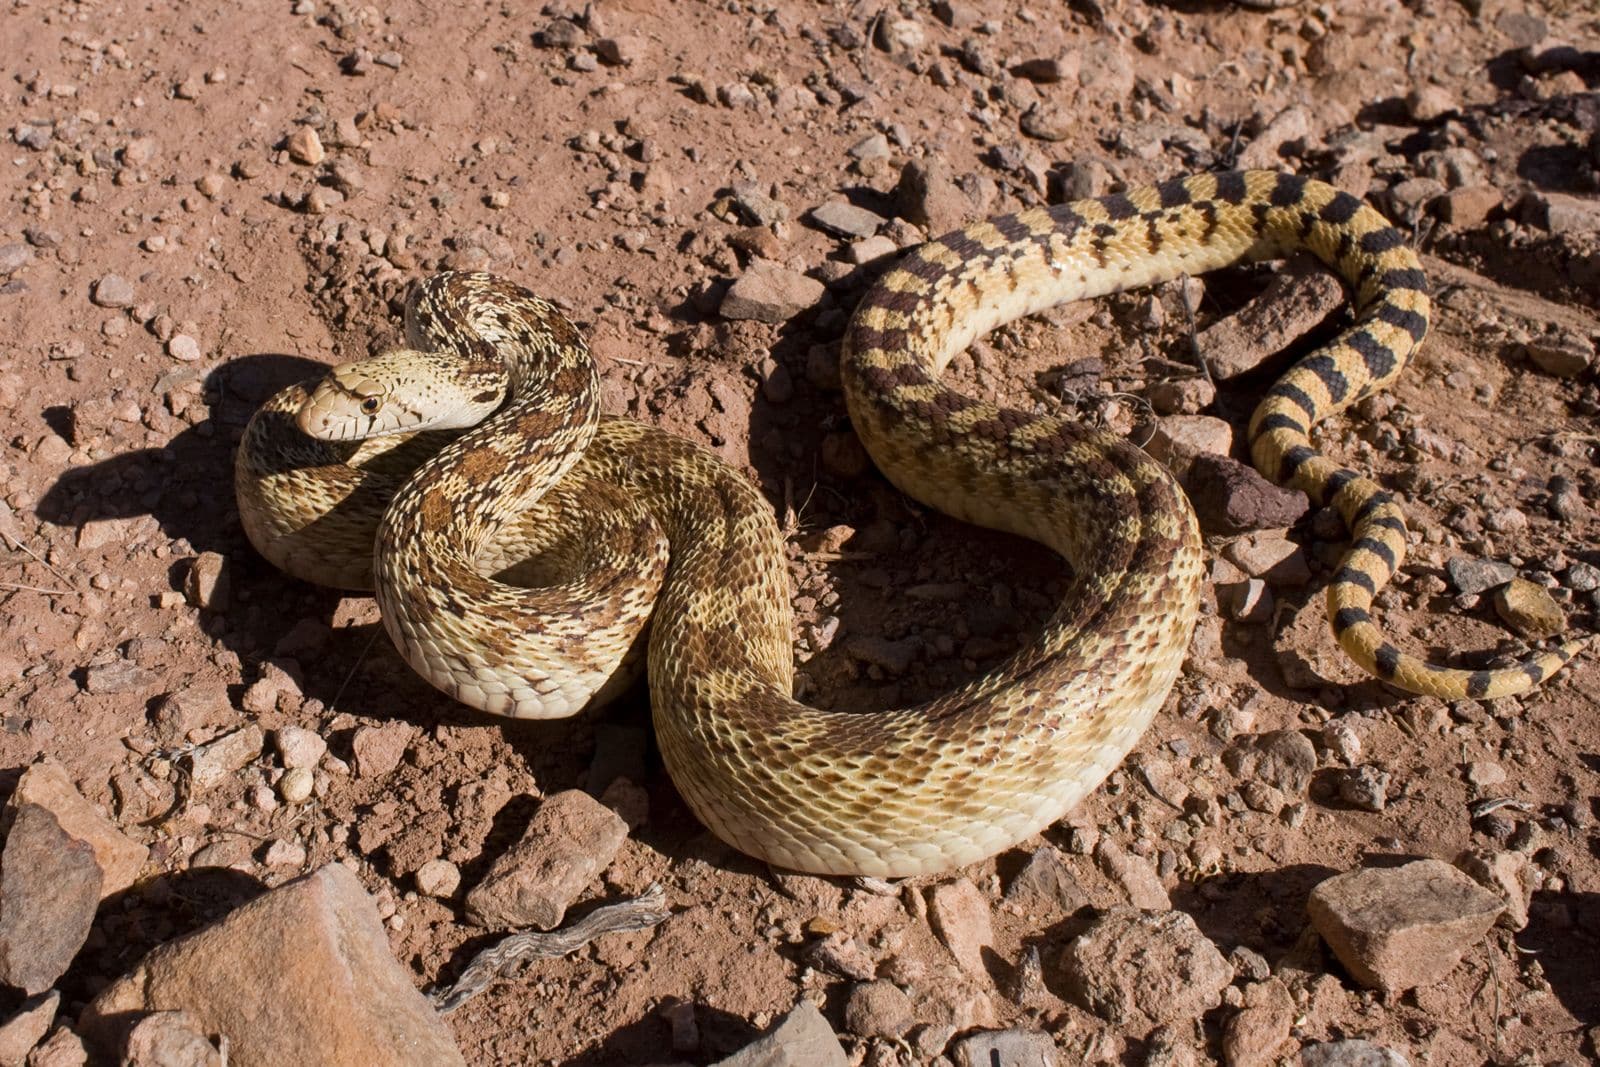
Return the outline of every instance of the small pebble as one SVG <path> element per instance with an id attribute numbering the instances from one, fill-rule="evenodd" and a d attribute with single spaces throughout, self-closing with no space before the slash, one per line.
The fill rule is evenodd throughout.
<path id="1" fill-rule="evenodd" d="M 286 147 L 291 159 L 300 164 L 314 166 L 321 163 L 327 154 L 315 129 L 309 126 L 301 125 L 287 138 Z"/>
<path id="2" fill-rule="evenodd" d="M 286 726 L 275 731 L 274 740 L 283 766 L 289 770 L 314 768 L 327 750 L 327 741 L 314 731 L 296 726 Z"/>
<path id="3" fill-rule="evenodd" d="M 124 308 L 132 306 L 136 300 L 133 286 L 124 278 L 116 274 L 105 274 L 94 284 L 92 301 L 99 306 L 110 308 Z"/>
<path id="4" fill-rule="evenodd" d="M 279 839 L 273 842 L 268 848 L 263 861 L 269 866 L 278 867 L 302 867 L 307 861 L 307 849 L 297 842 Z"/>
<path id="5" fill-rule="evenodd" d="M 185 362 L 193 362 L 199 360 L 203 355 L 199 344 L 196 339 L 186 334 L 179 333 L 172 336 L 168 341 L 166 346 L 169 355 L 178 360 Z"/>
<path id="6" fill-rule="evenodd" d="M 314 787 L 314 772 L 308 768 L 300 767 L 287 770 L 278 782 L 278 793 L 285 803 L 293 806 L 304 803 L 311 798 Z"/>
<path id="7" fill-rule="evenodd" d="M 414 874 L 417 890 L 427 896 L 442 899 L 453 897 L 461 884 L 461 872 L 455 864 L 443 858 L 435 858 L 425 862 Z"/>

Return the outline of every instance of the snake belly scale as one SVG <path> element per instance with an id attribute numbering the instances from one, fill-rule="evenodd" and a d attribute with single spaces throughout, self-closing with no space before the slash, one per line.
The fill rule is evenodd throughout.
<path id="1" fill-rule="evenodd" d="M 948 359 L 991 328 L 1054 305 L 1307 248 L 1340 274 L 1354 293 L 1354 324 L 1288 371 L 1251 420 L 1252 459 L 1265 474 L 1338 508 L 1353 542 L 1328 591 L 1330 619 L 1342 648 L 1367 671 L 1409 691 L 1447 697 L 1504 695 L 1537 685 L 1581 647 L 1573 642 L 1495 671 L 1434 666 L 1387 643 L 1369 608 L 1404 556 L 1405 529 L 1398 502 L 1374 482 L 1318 456 L 1308 436 L 1314 424 L 1395 380 L 1426 333 L 1430 309 L 1416 255 L 1375 210 L 1323 183 L 1265 171 L 1199 175 L 1119 195 L 992 218 L 924 244 L 885 273 L 862 300 L 842 343 L 841 376 L 853 426 L 882 473 L 912 497 L 961 519 L 1027 536 L 1060 551 L 1075 572 L 1071 586 L 1035 639 L 989 673 L 921 706 L 871 711 L 813 709 L 792 699 L 791 613 L 780 534 L 771 509 L 749 480 L 695 445 L 634 421 L 596 417 L 594 367 L 579 333 L 546 302 L 487 274 L 445 274 L 422 283 L 407 309 L 408 349 L 348 365 L 271 399 L 246 431 L 236 482 L 246 532 L 267 558 L 302 578 L 357 587 L 375 583 L 385 626 L 408 661 L 438 687 L 483 710 L 524 717 L 572 713 L 622 664 L 649 620 L 647 660 L 655 730 L 667 769 L 693 812 L 724 841 L 782 867 L 819 873 L 894 876 L 938 872 L 995 855 L 1057 820 L 1108 775 L 1142 736 L 1176 679 L 1198 611 L 1204 557 L 1194 513 L 1170 472 L 1118 437 L 1062 418 L 1013 410 L 958 393 L 937 380 Z M 556 559 L 548 587 L 527 590 L 485 576 L 530 554 Z"/>

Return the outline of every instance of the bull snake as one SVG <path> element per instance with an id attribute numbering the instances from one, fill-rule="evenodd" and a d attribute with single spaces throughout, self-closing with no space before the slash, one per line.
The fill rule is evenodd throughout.
<path id="1" fill-rule="evenodd" d="M 1430 308 L 1418 259 L 1377 211 L 1321 182 L 1267 171 L 1198 175 L 1133 192 L 997 217 L 919 246 L 882 275 L 860 303 L 842 344 L 841 375 L 852 425 L 879 468 L 901 490 L 946 514 L 1041 541 L 1067 557 L 1076 579 L 1038 636 L 990 673 L 921 706 L 857 713 L 814 709 L 792 700 L 791 614 L 780 530 L 755 486 L 702 449 L 644 424 L 597 416 L 597 371 L 577 330 L 549 304 L 492 275 L 450 272 L 423 282 L 407 306 L 407 349 L 344 366 L 272 398 L 249 424 L 236 460 L 240 510 L 248 536 L 267 559 L 305 580 L 375 590 L 385 626 L 409 663 L 442 690 L 481 710 L 517 717 L 565 716 L 583 706 L 626 657 L 652 609 L 647 659 L 655 728 L 666 767 L 690 808 L 724 841 L 778 866 L 820 873 L 892 876 L 941 871 L 992 856 L 1054 822 L 1112 771 L 1143 734 L 1175 680 L 1198 612 L 1204 555 L 1194 514 L 1172 474 L 1119 437 L 1060 418 L 999 407 L 938 383 L 947 361 L 991 328 L 1050 306 L 1308 248 L 1354 290 L 1354 325 L 1295 365 L 1269 392 L 1249 424 L 1252 459 L 1264 474 L 1338 510 L 1353 541 L 1327 592 L 1329 616 L 1341 647 L 1366 671 L 1412 693 L 1489 698 L 1533 687 L 1568 660 L 1579 643 L 1535 654 L 1510 669 L 1471 671 L 1433 666 L 1386 643 L 1370 614 L 1373 597 L 1401 564 L 1406 532 L 1398 501 L 1375 483 L 1316 454 L 1308 435 L 1312 425 L 1395 381 L 1427 331 Z M 531 555 L 539 559 L 498 577 L 550 583 L 533 590 L 487 577 Z"/>

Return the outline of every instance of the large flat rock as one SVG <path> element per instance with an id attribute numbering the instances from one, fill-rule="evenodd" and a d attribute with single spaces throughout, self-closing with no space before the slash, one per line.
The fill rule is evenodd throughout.
<path id="1" fill-rule="evenodd" d="M 249 902 L 215 924 L 153 950 L 135 970 L 108 986 L 84 1012 L 79 1029 L 87 1041 L 103 1050 L 115 1049 L 144 1012 L 185 1010 L 206 1033 L 228 1037 L 233 1067 L 266 1067 L 292 1063 L 352 1067 L 375 1065 L 464 1065 L 450 1031 L 393 957 L 374 903 L 348 868 L 333 863 Z"/>

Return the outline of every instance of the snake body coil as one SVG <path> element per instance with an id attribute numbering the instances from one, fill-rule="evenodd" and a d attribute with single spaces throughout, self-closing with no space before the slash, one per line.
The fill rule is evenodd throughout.
<path id="1" fill-rule="evenodd" d="M 1387 644 L 1369 613 L 1373 596 L 1401 563 L 1406 533 L 1397 502 L 1376 484 L 1317 455 L 1307 435 L 1314 424 L 1395 380 L 1427 331 L 1429 306 L 1416 256 L 1374 210 L 1323 183 L 1263 171 L 1195 176 L 1135 192 L 995 218 L 921 245 L 883 275 L 862 301 L 843 342 L 841 374 L 853 426 L 881 471 L 906 493 L 955 517 L 1040 540 L 1070 561 L 1076 581 L 1035 639 L 988 674 L 918 707 L 862 712 L 816 710 L 792 700 L 791 616 L 780 535 L 769 506 L 746 478 L 694 445 L 638 423 L 595 417 L 596 373 L 578 332 L 548 304 L 490 275 L 446 274 L 423 283 L 408 309 L 409 350 L 335 369 L 325 381 L 281 393 L 252 421 L 239 452 L 237 484 L 246 531 L 267 559 L 306 579 L 376 589 L 386 627 L 409 662 L 441 689 L 483 710 L 524 717 L 572 713 L 612 674 L 650 617 L 648 664 L 655 728 L 668 771 L 696 815 L 725 841 L 780 866 L 819 873 L 891 876 L 939 871 L 992 856 L 1057 820 L 1112 770 L 1141 737 L 1174 683 L 1198 612 L 1203 555 L 1193 511 L 1169 472 L 1118 437 L 1056 417 L 1008 409 L 952 391 L 937 380 L 948 359 L 993 327 L 1050 306 L 1306 248 L 1339 273 L 1354 291 L 1355 324 L 1286 373 L 1251 420 L 1251 455 L 1262 472 L 1338 508 L 1354 541 L 1329 590 L 1329 614 L 1341 645 L 1366 671 L 1411 691 L 1448 697 L 1501 695 L 1536 685 L 1574 654 L 1576 643 L 1493 672 L 1438 668 Z M 483 577 L 532 554 L 551 580 L 534 590 Z M 312 440 L 465 424 L 495 414 L 441 446 L 439 434 L 348 442 Z"/>

